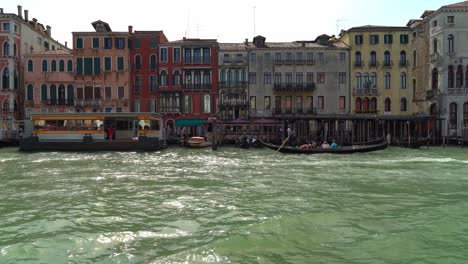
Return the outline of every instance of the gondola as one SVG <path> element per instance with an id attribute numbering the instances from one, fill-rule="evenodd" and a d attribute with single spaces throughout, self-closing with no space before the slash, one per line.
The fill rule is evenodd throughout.
<path id="1" fill-rule="evenodd" d="M 416 139 L 408 142 L 402 141 L 404 142 L 396 143 L 392 144 L 392 145 L 409 148 L 417 149 L 428 144 L 430 140 L 431 136 L 427 136 L 429 137 Z"/>
<path id="2" fill-rule="evenodd" d="M 334 154 L 348 154 L 369 152 L 373 151 L 382 150 L 388 146 L 388 142 L 383 139 L 379 142 L 371 145 L 363 145 L 345 146 L 339 147 L 336 149 L 322 149 L 318 148 L 310 149 L 301 149 L 295 146 L 284 146 L 276 145 L 269 143 L 261 141 L 264 146 L 273 150 L 284 153 L 303 154 L 323 154 L 327 153 Z"/>

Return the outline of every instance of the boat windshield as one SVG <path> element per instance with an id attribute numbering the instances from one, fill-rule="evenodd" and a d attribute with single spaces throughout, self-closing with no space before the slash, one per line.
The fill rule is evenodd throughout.
<path id="1" fill-rule="evenodd" d="M 34 120 L 34 130 L 63 130 L 67 131 L 67 130 L 71 131 L 78 130 L 102 130 L 104 122 L 103 120 Z"/>

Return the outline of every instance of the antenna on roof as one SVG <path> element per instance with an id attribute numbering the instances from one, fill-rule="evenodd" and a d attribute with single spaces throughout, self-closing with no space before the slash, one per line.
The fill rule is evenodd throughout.
<path id="1" fill-rule="evenodd" d="M 256 21 L 255 16 L 255 12 L 256 6 L 253 6 L 253 35 L 255 38 L 256 34 L 256 30 L 255 26 L 257 26 L 254 24 L 256 23 L 255 19 Z"/>

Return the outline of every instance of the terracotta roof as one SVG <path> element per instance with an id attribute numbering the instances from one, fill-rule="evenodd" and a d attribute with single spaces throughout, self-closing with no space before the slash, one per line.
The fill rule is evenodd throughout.
<path id="1" fill-rule="evenodd" d="M 461 2 L 453 4 L 442 6 L 442 8 L 447 7 L 468 7 L 468 1 L 463 1 L 465 2 Z"/>
<path id="2" fill-rule="evenodd" d="M 57 49 L 59 50 L 54 50 L 44 51 L 34 52 L 26 55 L 28 56 L 51 55 L 72 55 L 72 54 L 69 50 Z"/>
<path id="3" fill-rule="evenodd" d="M 246 45 L 243 43 L 219 43 L 219 48 L 220 50 L 229 51 L 227 50 L 236 51 L 244 51 L 246 49 Z"/>

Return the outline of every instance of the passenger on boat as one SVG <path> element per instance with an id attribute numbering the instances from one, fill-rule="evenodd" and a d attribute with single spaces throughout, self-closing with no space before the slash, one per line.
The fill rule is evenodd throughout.
<path id="1" fill-rule="evenodd" d="M 321 146 L 322 149 L 330 149 L 330 146 L 327 141 L 324 141 Z"/>
<path id="2" fill-rule="evenodd" d="M 307 150 L 312 149 L 312 144 L 304 144 L 300 146 L 299 149 L 302 150 Z"/>
<path id="3" fill-rule="evenodd" d="M 338 146 L 336 142 L 335 141 L 334 139 L 331 145 L 331 148 L 334 150 L 336 150 Z"/>

